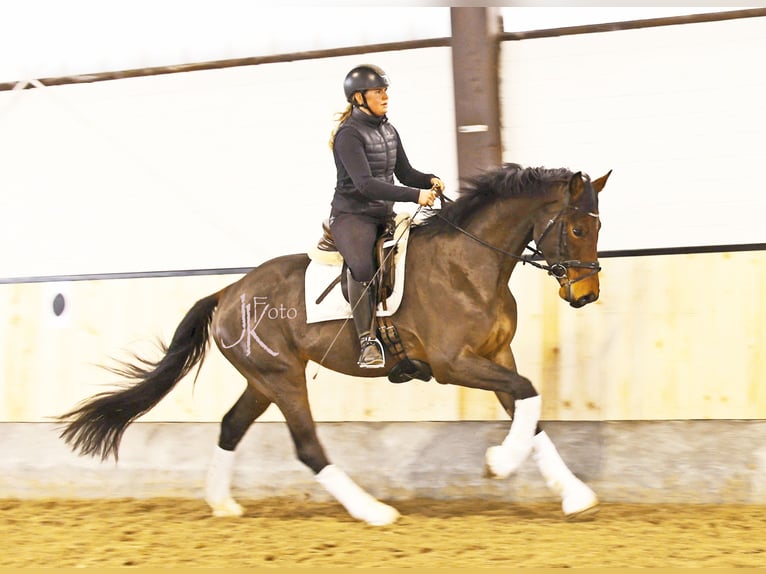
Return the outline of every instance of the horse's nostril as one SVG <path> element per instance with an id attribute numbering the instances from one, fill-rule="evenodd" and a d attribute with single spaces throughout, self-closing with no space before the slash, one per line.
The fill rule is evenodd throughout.
<path id="1" fill-rule="evenodd" d="M 581 307 L 596 300 L 597 296 L 593 293 L 588 294 L 583 296 L 577 299 L 575 306 L 577 307 Z"/>

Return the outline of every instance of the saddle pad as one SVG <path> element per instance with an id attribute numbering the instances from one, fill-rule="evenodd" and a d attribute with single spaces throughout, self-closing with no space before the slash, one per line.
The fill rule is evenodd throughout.
<path id="1" fill-rule="evenodd" d="M 312 259 L 307 268 L 305 278 L 305 300 L 307 323 L 314 323 L 333 320 L 352 318 L 351 307 L 343 296 L 340 283 L 336 284 L 319 305 L 316 301 L 322 293 L 340 273 L 342 268 L 336 264 L 328 264 Z M 387 310 L 383 310 L 382 305 L 378 305 L 377 316 L 391 316 L 398 310 L 404 291 L 405 267 L 406 253 L 410 227 L 409 222 L 403 222 L 397 229 L 394 239 L 390 240 L 392 244 L 398 239 L 398 247 L 395 257 L 395 284 L 392 292 L 386 301 Z"/>

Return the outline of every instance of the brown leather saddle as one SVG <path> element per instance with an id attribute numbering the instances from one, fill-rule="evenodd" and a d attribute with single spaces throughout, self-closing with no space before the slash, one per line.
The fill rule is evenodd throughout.
<path id="1" fill-rule="evenodd" d="M 398 361 L 387 375 L 390 382 L 397 383 L 404 383 L 416 378 L 427 382 L 433 377 L 430 365 L 422 361 L 408 357 L 396 327 L 389 316 L 379 317 L 376 312 L 376 319 L 380 339 L 389 351 Z M 386 310 L 386 301 L 393 291 L 395 283 L 395 276 L 397 243 L 395 240 L 396 224 L 392 218 L 387 223 L 384 231 L 377 240 L 375 246 L 376 262 L 379 270 L 376 275 L 375 288 L 378 303 Z M 329 218 L 322 222 L 323 233 L 317 245 L 319 251 L 330 253 L 338 251 L 331 233 Z M 317 298 L 316 304 L 320 303 L 339 282 L 344 298 L 349 300 L 346 282 L 345 264 L 339 274 Z"/>
<path id="2" fill-rule="evenodd" d="M 395 283 L 395 257 L 397 247 L 394 234 L 397 226 L 392 218 L 387 223 L 384 231 L 378 238 L 375 245 L 376 264 L 379 270 L 375 277 L 375 291 L 377 298 L 383 309 L 387 309 L 386 301 L 393 291 Z M 325 253 L 338 252 L 331 232 L 329 219 L 325 219 L 322 223 L 323 234 L 317 244 L 317 249 Z M 345 274 L 342 269 L 339 275 L 320 295 L 316 300 L 316 304 L 320 303 L 335 286 L 340 282 L 344 298 L 348 301 L 348 295 Z"/>

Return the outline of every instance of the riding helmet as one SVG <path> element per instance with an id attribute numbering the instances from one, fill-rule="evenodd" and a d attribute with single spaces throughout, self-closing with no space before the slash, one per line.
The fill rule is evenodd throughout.
<path id="1" fill-rule="evenodd" d="M 344 89 L 346 100 L 350 102 L 354 93 L 379 88 L 387 88 L 390 83 L 388 77 L 382 69 L 374 65 L 361 65 L 352 69 L 346 76 L 344 82 Z"/>

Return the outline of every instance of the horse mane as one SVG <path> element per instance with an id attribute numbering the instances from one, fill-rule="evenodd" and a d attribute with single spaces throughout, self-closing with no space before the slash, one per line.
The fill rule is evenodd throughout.
<path id="1" fill-rule="evenodd" d="M 455 229 L 449 222 L 462 227 L 474 217 L 483 207 L 500 199 L 519 197 L 534 197 L 545 193 L 552 183 L 568 182 L 573 174 L 569 169 L 563 168 L 550 169 L 542 167 L 526 167 L 513 163 L 506 163 L 500 168 L 488 170 L 470 178 L 466 178 L 459 192 L 459 197 L 452 202 L 443 202 L 438 218 L 433 213 L 413 227 L 413 231 L 419 233 L 434 234 Z"/>

